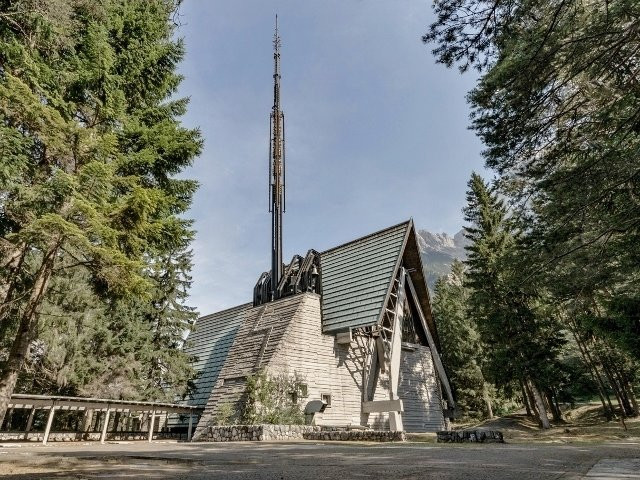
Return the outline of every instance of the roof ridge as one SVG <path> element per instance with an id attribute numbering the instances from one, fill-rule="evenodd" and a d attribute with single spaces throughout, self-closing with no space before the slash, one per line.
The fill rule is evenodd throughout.
<path id="1" fill-rule="evenodd" d="M 399 223 L 389 227 L 384 228 L 380 230 L 363 236 L 320 252 L 320 255 L 323 255 L 334 250 L 345 247 L 351 244 L 362 241 L 375 236 L 397 228 L 404 225 L 409 225 L 412 221 L 412 217 L 407 220 Z"/>
<path id="2" fill-rule="evenodd" d="M 197 321 L 216 315 L 245 307 L 252 306 L 252 302 L 247 302 L 242 304 L 241 304 L 221 310 L 216 311 L 209 314 L 204 315 L 200 317 L 198 317 Z"/>

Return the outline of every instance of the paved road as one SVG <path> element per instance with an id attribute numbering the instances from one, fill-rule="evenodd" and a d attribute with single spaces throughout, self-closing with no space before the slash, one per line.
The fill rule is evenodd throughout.
<path id="1" fill-rule="evenodd" d="M 537 444 L 442 445 L 413 443 L 399 444 L 276 443 L 191 444 L 164 442 L 124 442 L 102 445 L 92 443 L 35 445 L 24 445 L 12 448 L 0 446 L 0 476 L 15 479 L 95 479 L 101 478 L 198 479 L 249 479 L 300 480 L 322 478 L 336 480 L 359 479 L 463 479 L 486 480 L 571 479 L 603 480 L 611 478 L 640 480 L 640 444 L 631 442 L 563 445 Z"/>

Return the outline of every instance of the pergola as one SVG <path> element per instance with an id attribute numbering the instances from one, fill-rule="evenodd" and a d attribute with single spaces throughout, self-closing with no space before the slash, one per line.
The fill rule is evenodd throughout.
<path id="1" fill-rule="evenodd" d="M 11 398 L 8 407 L 12 409 L 31 409 L 25 431 L 25 439 L 31 429 L 36 410 L 48 410 L 49 414 L 42 442 L 44 445 L 48 441 L 56 410 L 67 410 L 105 412 L 105 416 L 100 437 L 101 444 L 105 441 L 111 412 L 138 412 L 150 415 L 150 420 L 148 434 L 148 442 L 152 441 L 156 414 L 183 414 L 188 415 L 189 421 L 188 425 L 187 442 L 192 438 L 193 416 L 201 413 L 203 408 L 194 406 L 157 402 L 133 401 L 93 398 L 20 394 L 13 394 Z"/>

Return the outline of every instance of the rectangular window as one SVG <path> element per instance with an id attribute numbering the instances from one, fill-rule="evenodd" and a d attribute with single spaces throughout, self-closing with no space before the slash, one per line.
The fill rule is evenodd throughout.
<path id="1" fill-rule="evenodd" d="M 329 408 L 331 405 L 331 394 L 325 393 L 324 392 L 321 396 L 321 400 L 326 406 L 326 408 Z"/>

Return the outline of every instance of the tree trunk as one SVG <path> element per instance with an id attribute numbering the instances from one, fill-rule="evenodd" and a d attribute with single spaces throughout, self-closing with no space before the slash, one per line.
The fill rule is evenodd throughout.
<path id="1" fill-rule="evenodd" d="M 528 394 L 522 381 L 520 381 L 522 396 L 523 403 L 527 413 L 527 416 L 532 417 L 533 415 L 530 405 L 529 401 Z"/>
<path id="2" fill-rule="evenodd" d="M 524 379 L 525 392 L 526 390 L 528 402 L 532 411 L 534 417 L 538 419 L 538 420 L 540 424 L 539 417 L 539 411 L 538 411 L 536 402 L 528 381 Z"/>
<path id="3" fill-rule="evenodd" d="M 0 430 L 5 431 L 11 431 L 11 426 L 13 415 L 14 409 L 10 408 L 7 413 L 5 419 L 4 423 L 0 429 Z"/>
<path id="4" fill-rule="evenodd" d="M 93 409 L 86 409 L 84 413 L 82 426 L 81 431 L 85 433 L 87 433 L 91 431 L 92 430 L 92 426 L 94 413 Z"/>
<path id="5" fill-rule="evenodd" d="M 640 410 L 636 396 L 632 384 L 625 375 L 624 379 L 625 383 L 625 388 L 627 392 L 628 397 L 632 403 L 633 411 L 634 416 L 640 416 Z"/>
<path id="6" fill-rule="evenodd" d="M 614 375 L 617 379 L 621 394 L 625 404 L 626 412 L 628 416 L 635 416 L 637 411 L 636 406 L 638 404 L 634 405 L 635 399 L 633 395 L 629 395 L 629 390 L 627 387 L 628 383 L 623 373 L 618 369 L 614 369 Z"/>
<path id="7" fill-rule="evenodd" d="M 623 401 L 617 384 L 606 362 L 601 362 L 602 367 L 605 374 L 607 378 L 611 388 L 613 391 L 617 401 L 620 408 L 622 418 L 627 417 L 627 411 Z"/>
<path id="8" fill-rule="evenodd" d="M 584 362 L 586 364 L 593 379 L 596 384 L 598 392 L 606 418 L 610 420 L 615 416 L 615 412 L 606 391 L 606 387 L 588 350 L 586 344 L 585 346 L 578 336 L 575 325 L 572 325 L 572 332 L 575 340 Z"/>
<path id="9" fill-rule="evenodd" d="M 494 418 L 493 410 L 492 405 L 491 398 L 490 398 L 486 382 L 483 382 L 483 398 L 486 406 L 487 414 L 488 418 L 490 419 Z"/>
<path id="10" fill-rule="evenodd" d="M 18 273 L 22 267 L 24 261 L 26 249 L 23 243 L 20 248 L 10 253 L 3 266 L 9 270 L 7 277 L 0 282 L 0 322 L 4 321 L 11 310 L 13 303 L 16 284 L 16 278 Z"/>
<path id="11" fill-rule="evenodd" d="M 20 318 L 20 324 L 14 340 L 4 369 L 0 375 L 0 423 L 4 420 L 9 402 L 17 381 L 18 375 L 24 364 L 33 332 L 37 323 L 38 313 L 37 311 L 45 295 L 54 264 L 59 242 L 58 240 L 45 254 L 40 267 L 36 274 L 31 293 Z"/>
<path id="12" fill-rule="evenodd" d="M 0 298 L 3 298 L 1 293 L 6 291 L 6 286 L 11 282 L 14 275 L 19 271 L 24 259 L 26 251 L 26 244 L 22 243 L 19 245 L 15 245 L 10 242 L 0 239 L 4 244 L 0 249 L 0 253 L 2 253 L 2 259 L 0 262 L 0 268 L 4 268 L 8 269 L 10 273 L 7 278 L 0 281 Z"/>
<path id="13" fill-rule="evenodd" d="M 559 414 L 561 421 L 565 421 L 564 420 L 561 408 L 559 404 L 557 395 L 553 395 L 554 405 L 556 409 Z"/>
<path id="14" fill-rule="evenodd" d="M 553 422 L 563 422 L 562 414 L 554 400 L 553 394 L 549 391 L 545 389 L 545 396 L 550 409 L 552 414 Z"/>
<path id="15" fill-rule="evenodd" d="M 549 429 L 551 426 L 547 414 L 543 399 L 540 392 L 532 380 L 528 380 L 529 387 L 533 395 L 534 399 L 537 409 L 538 415 L 540 422 L 541 428 L 545 429 Z"/>

